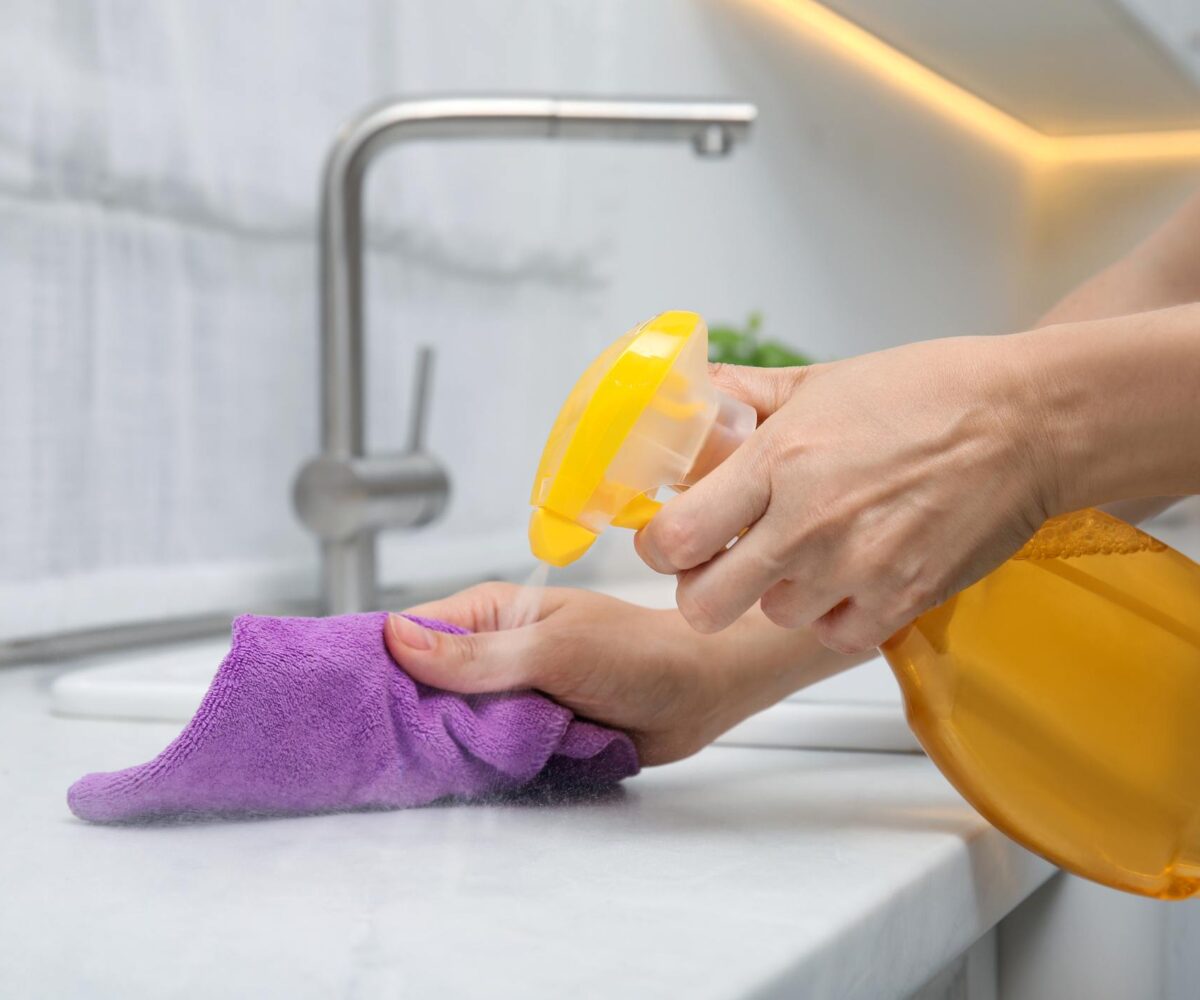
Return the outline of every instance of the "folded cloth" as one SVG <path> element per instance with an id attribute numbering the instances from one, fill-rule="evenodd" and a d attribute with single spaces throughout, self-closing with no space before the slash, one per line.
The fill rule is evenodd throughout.
<path id="1" fill-rule="evenodd" d="M 366 808 L 409 808 L 448 798 L 473 799 L 531 786 L 596 787 L 612 784 L 638 771 L 637 753 L 627 735 L 575 718 L 569 710 L 534 692 L 465 696 L 436 690 L 414 681 L 391 657 L 384 644 L 385 613 L 319 618 L 240 617 L 234 622 L 232 646 L 193 720 L 161 754 L 146 764 L 115 772 L 87 774 L 68 790 L 68 805 L 77 816 L 93 822 L 134 821 L 186 815 L 293 814 Z M 462 635 L 466 631 L 442 622 L 413 617 L 421 626 Z"/>

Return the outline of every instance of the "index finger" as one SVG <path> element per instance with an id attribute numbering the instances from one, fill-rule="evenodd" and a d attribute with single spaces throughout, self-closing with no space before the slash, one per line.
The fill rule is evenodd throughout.
<path id="1" fill-rule="evenodd" d="M 734 538 L 757 521 L 767 509 L 770 500 L 771 486 L 769 472 L 752 437 L 727 459 L 685 492 L 671 499 L 637 535 L 635 545 L 640 556 L 652 569 L 664 574 L 676 574 L 703 564 L 724 550 Z"/>

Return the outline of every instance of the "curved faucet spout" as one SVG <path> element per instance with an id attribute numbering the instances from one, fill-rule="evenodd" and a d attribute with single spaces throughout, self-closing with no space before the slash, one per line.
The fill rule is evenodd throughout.
<path id="1" fill-rule="evenodd" d="M 337 498 L 309 496 L 323 482 L 342 481 L 329 462 L 352 466 L 366 457 L 365 423 L 363 300 L 363 189 L 367 168 L 380 151 L 398 141 L 495 138 L 545 138 L 689 142 L 700 156 L 722 155 L 745 136 L 757 112 L 752 104 L 728 101 L 616 100 L 533 97 L 450 97 L 391 101 L 366 110 L 340 130 L 326 160 L 320 206 L 321 389 L 322 456 L 328 476 L 302 478 L 296 486 L 297 507 L 337 506 Z M 367 523 L 354 538 L 323 541 L 323 594 L 326 611 L 337 613 L 364 610 L 374 604 L 374 534 L 385 524 L 405 523 L 407 516 L 388 509 L 385 496 L 372 510 L 379 510 L 380 523 Z M 424 462 L 423 489 L 440 488 L 443 494 L 421 510 L 441 510 L 448 490 L 444 477 L 431 476 Z"/>

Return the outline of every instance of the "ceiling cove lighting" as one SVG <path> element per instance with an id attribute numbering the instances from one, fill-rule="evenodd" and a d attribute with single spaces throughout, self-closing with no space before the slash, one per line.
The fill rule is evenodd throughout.
<path id="1" fill-rule="evenodd" d="M 791 23 L 891 87 L 938 112 L 961 127 L 1006 148 L 1024 158 L 1042 163 L 1062 164 L 1200 158 L 1200 129 L 1063 136 L 1047 135 L 942 76 L 871 33 L 814 0 L 752 0 L 760 6 L 769 7 L 786 16 Z"/>

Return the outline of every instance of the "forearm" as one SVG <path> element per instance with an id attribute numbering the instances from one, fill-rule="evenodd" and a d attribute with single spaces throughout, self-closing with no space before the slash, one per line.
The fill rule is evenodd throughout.
<path id="1" fill-rule="evenodd" d="M 1200 492 L 1200 305 L 1195 303 L 1128 316 L 1053 326 L 1013 336 L 1012 343 L 1021 358 L 1022 375 L 1035 385 L 1039 406 L 1035 436 L 1046 487 L 1045 503 L 1048 515 L 1142 497 L 1178 496 Z"/>
<path id="2" fill-rule="evenodd" d="M 1196 249 L 1200 242 L 1200 192 L 1196 193 L 1157 230 L 1126 255 L 1073 290 L 1049 310 L 1035 325 L 1040 326 L 1095 320 L 1156 310 L 1200 300 L 1200 255 Z"/>
<path id="3" fill-rule="evenodd" d="M 1199 191 L 1148 238 L 1122 258 L 1073 290 L 1048 311 L 1037 323 L 1037 327 L 1102 319 L 1163 309 L 1200 300 L 1200 255 L 1195 251 L 1200 239 L 1200 195 Z M 1107 510 L 1133 523 L 1152 517 L 1174 503 L 1177 497 L 1142 497 L 1105 504 Z"/>

